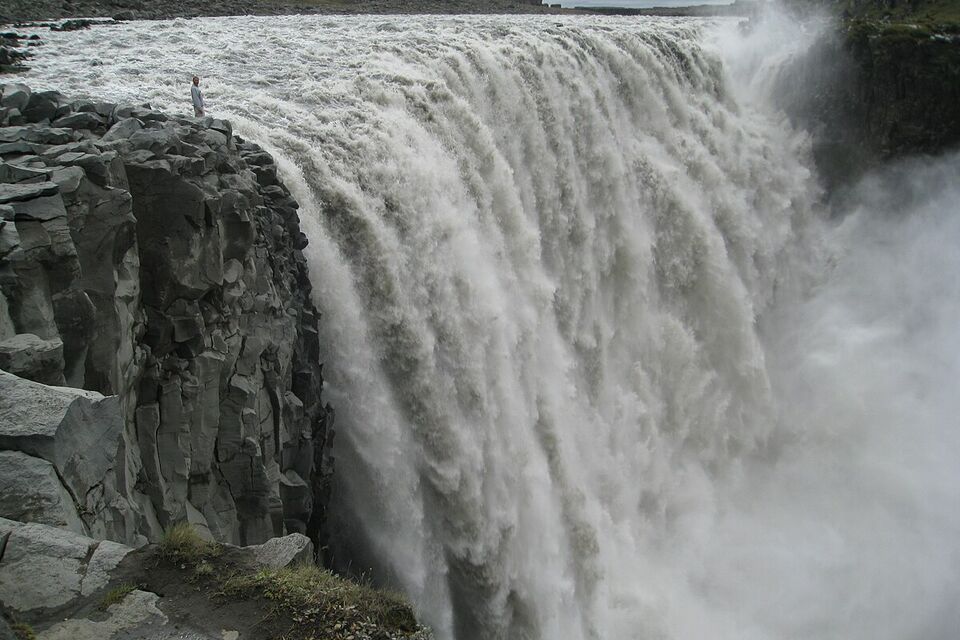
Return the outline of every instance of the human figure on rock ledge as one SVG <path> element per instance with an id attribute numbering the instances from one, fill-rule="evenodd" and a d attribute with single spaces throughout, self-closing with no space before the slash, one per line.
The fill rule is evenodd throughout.
<path id="1" fill-rule="evenodd" d="M 202 92 L 199 87 L 200 79 L 198 76 L 193 76 L 192 80 L 191 93 L 193 108 L 194 106 L 195 117 L 201 117 L 205 115 L 205 105 Z"/>

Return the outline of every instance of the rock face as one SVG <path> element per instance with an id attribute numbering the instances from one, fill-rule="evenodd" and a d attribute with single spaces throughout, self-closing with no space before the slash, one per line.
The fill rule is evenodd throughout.
<path id="1" fill-rule="evenodd" d="M 18 485 L 10 465 L 0 465 L 0 486 L 17 487 L 24 500 L 2 500 L 1 516 L 61 524 L 81 533 L 131 544 L 157 538 L 171 522 L 190 521 L 219 541 L 253 545 L 294 530 L 318 539 L 330 471 L 331 413 L 321 403 L 322 380 L 316 327 L 318 314 L 311 301 L 296 203 L 282 184 L 270 155 L 234 136 L 229 122 L 212 119 L 173 119 L 147 108 L 68 100 L 56 92 L 33 92 L 23 84 L 0 87 L 0 252 L 0 367 L 10 373 L 0 375 L 0 449 L 18 453 L 17 466 L 39 480 L 31 487 Z"/>
<path id="2" fill-rule="evenodd" d="M 821 172 L 829 183 L 842 183 L 875 163 L 910 154 L 939 153 L 960 145 L 960 34 L 939 33 L 928 27 L 909 24 L 891 25 L 869 22 L 851 22 L 836 31 L 827 33 L 783 73 L 776 93 L 788 114 L 814 133 L 814 149 Z"/>

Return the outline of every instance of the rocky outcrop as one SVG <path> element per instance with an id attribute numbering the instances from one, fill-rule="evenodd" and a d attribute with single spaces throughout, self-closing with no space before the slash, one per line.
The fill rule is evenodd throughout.
<path id="1" fill-rule="evenodd" d="M 110 573 L 133 548 L 108 541 L 100 541 L 72 532 L 36 523 L 22 523 L 0 518 L 0 535 L 9 535 L 0 570 L 0 600 L 10 611 L 21 613 L 58 609 L 78 598 L 89 596 L 103 589 L 110 581 Z"/>
<path id="2" fill-rule="evenodd" d="M 189 638 L 193 640 L 207 640 L 271 638 L 349 640 L 430 639 L 429 631 L 418 625 L 408 604 L 391 594 L 385 594 L 348 582 L 312 565 L 313 549 L 311 541 L 298 533 L 273 539 L 262 545 L 242 547 L 202 542 L 194 533 L 171 533 L 158 545 L 148 545 L 139 549 L 36 523 L 22 523 L 0 518 L 0 542 L 7 541 L 0 563 L 0 639 L 9 631 L 6 620 L 40 640 L 97 640 Z"/>
<path id="3" fill-rule="evenodd" d="M 229 122 L 212 119 L 174 119 L 148 108 L 69 100 L 55 92 L 34 92 L 24 85 L 7 84 L 0 93 L 0 366 L 0 442 L 15 465 L 0 465 L 0 482 L 23 499 L 0 500 L 0 516 L 59 524 L 80 533 L 131 544 L 156 539 L 170 523 L 189 521 L 218 541 L 252 545 L 296 530 L 318 540 L 329 475 L 330 411 L 322 405 L 316 309 L 311 301 L 296 203 L 282 184 L 269 154 L 233 135 Z M 27 485 L 16 478 L 27 472 L 38 481 Z"/>
<path id="4" fill-rule="evenodd" d="M 895 23 L 871 20 L 836 22 L 836 27 L 828 31 L 807 51 L 783 71 L 775 94 L 787 114 L 813 133 L 814 150 L 821 171 L 829 185 L 847 182 L 869 167 L 890 159 L 916 154 L 936 154 L 960 146 L 960 37 L 955 28 L 922 22 Z"/>

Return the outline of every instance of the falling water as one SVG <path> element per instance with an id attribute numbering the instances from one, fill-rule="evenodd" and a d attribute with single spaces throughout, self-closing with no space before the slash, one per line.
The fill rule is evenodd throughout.
<path id="1" fill-rule="evenodd" d="M 300 208 L 322 325 L 329 396 L 338 414 L 335 560 L 406 591 L 440 639 L 861 639 L 948 638 L 960 625 L 957 612 L 960 530 L 956 379 L 958 371 L 959 157 L 905 167 L 852 189 L 832 219 L 824 211 L 804 132 L 794 130 L 756 91 L 758 66 L 744 63 L 741 45 L 714 36 L 724 26 L 696 21 L 578 18 L 292 17 L 178 20 L 51 35 L 28 80 L 35 85 L 187 112 L 189 76 L 202 75 L 211 111 L 274 153 Z"/>

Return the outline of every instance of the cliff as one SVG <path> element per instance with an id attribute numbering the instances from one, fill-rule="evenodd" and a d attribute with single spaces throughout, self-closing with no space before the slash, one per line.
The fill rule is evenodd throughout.
<path id="1" fill-rule="evenodd" d="M 330 476 L 331 413 L 321 402 L 322 378 L 314 308 L 295 202 L 281 182 L 271 157 L 257 146 L 239 139 L 225 120 L 172 118 L 148 108 L 69 100 L 56 92 L 32 92 L 26 86 L 7 84 L 0 97 L 0 365 L 0 489 L 0 517 L 63 526 L 79 534 L 130 544 L 157 540 L 173 523 L 189 521 L 208 538 L 235 544 L 255 544 L 289 532 L 305 533 L 319 543 Z"/>
<path id="2" fill-rule="evenodd" d="M 960 145 L 960 8 L 953 3 L 936 0 L 852 0 L 840 2 L 795 0 L 792 5 L 806 11 L 812 8 L 827 9 L 836 15 L 834 26 L 802 57 L 783 73 L 777 92 L 786 111 L 814 133 L 815 154 L 829 184 L 842 183 L 869 166 L 906 155 L 940 153 Z"/>

